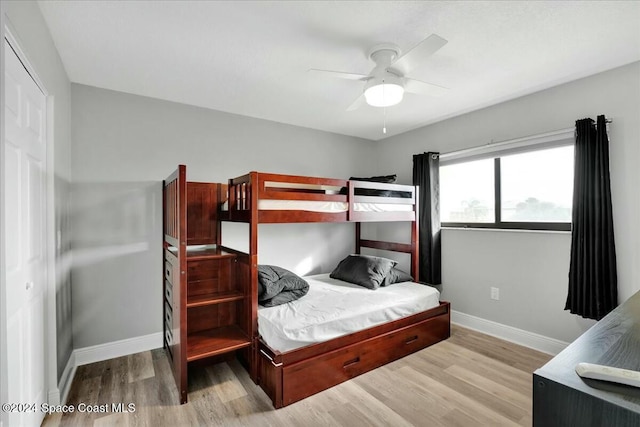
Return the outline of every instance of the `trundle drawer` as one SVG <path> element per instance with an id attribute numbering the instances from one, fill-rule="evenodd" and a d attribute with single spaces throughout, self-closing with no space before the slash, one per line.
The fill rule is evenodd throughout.
<path id="1" fill-rule="evenodd" d="M 438 342 L 449 327 L 448 323 L 438 319 L 428 319 L 415 325 L 358 343 L 287 366 L 283 367 L 283 404 L 287 405 L 383 365 Z"/>

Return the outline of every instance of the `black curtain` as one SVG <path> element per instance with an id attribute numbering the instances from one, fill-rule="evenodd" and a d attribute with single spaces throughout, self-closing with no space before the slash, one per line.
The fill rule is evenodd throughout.
<path id="1" fill-rule="evenodd" d="M 601 115 L 597 119 L 597 127 L 592 119 L 584 119 L 576 121 L 576 129 L 571 254 L 568 293 L 565 309 L 586 318 L 599 320 L 617 306 L 617 277 L 610 183 L 608 141 L 605 116 Z"/>
<path id="2" fill-rule="evenodd" d="M 440 228 L 439 183 L 439 153 L 426 152 L 428 153 L 413 155 L 413 185 L 419 185 L 419 281 L 431 284 L 441 284 L 441 251 Z"/>

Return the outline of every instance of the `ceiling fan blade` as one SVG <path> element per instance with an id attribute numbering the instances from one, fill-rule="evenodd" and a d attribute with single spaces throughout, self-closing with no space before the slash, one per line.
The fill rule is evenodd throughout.
<path id="1" fill-rule="evenodd" d="M 405 75 L 418 66 L 422 64 L 424 60 L 449 42 L 436 34 L 431 34 L 431 35 L 419 43 L 409 51 L 395 61 L 392 65 L 392 67 L 402 71 Z"/>
<path id="2" fill-rule="evenodd" d="M 357 109 L 361 107 L 366 104 L 366 100 L 363 92 L 346 110 L 348 111 L 352 111 Z"/>
<path id="3" fill-rule="evenodd" d="M 445 94 L 449 90 L 448 88 L 414 79 L 405 78 L 404 88 L 406 92 L 423 95 L 437 96 L 441 96 Z"/>
<path id="4" fill-rule="evenodd" d="M 345 79 L 352 80 L 366 80 L 370 76 L 356 73 L 351 73 L 335 71 L 327 70 L 313 69 L 309 69 L 308 72 L 316 74 L 320 74 L 332 77 Z"/>

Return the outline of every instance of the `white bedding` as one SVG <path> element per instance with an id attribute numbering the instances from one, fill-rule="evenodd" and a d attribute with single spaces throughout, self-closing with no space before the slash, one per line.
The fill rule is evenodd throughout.
<path id="1" fill-rule="evenodd" d="M 331 278 L 326 274 L 305 277 L 310 286 L 309 292 L 299 300 L 274 307 L 258 307 L 258 328 L 261 336 L 271 348 L 284 352 L 316 343 L 321 342 L 420 312 L 438 306 L 440 294 L 435 288 L 410 282 L 399 283 L 373 290 Z"/>
<path id="2" fill-rule="evenodd" d="M 258 201 L 258 210 L 301 210 L 314 212 L 331 213 L 347 212 L 349 205 L 345 202 L 305 201 L 291 200 L 276 200 L 267 199 Z M 360 212 L 404 212 L 413 210 L 413 205 L 409 204 L 371 203 L 354 203 L 354 210 Z M 224 202 L 222 210 L 228 210 L 228 202 Z"/>

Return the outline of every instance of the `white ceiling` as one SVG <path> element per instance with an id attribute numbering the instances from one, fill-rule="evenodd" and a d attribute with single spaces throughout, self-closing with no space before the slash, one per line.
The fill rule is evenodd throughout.
<path id="1" fill-rule="evenodd" d="M 183 103 L 300 126 L 376 140 L 509 99 L 640 60 L 640 2 L 558 1 L 439 2 L 275 1 L 42 1 L 38 2 L 72 82 Z M 383 109 L 366 106 L 348 113 L 346 109 L 362 92 L 364 84 L 306 73 L 310 67 L 368 74 L 374 65 L 365 54 L 375 43 L 394 42 L 405 52 L 433 32 L 450 41 L 409 76 L 452 89 L 440 98 L 407 94 L 401 104 L 386 109 L 388 134 L 382 135 Z"/>

